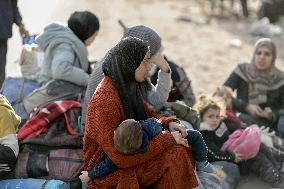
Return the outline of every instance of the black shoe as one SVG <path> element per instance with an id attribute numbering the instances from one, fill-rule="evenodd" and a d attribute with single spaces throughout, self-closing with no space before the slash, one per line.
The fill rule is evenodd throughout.
<path id="1" fill-rule="evenodd" d="M 280 151 L 284 151 L 283 139 L 278 136 L 272 136 L 273 146 L 277 149 L 282 150 Z"/>
<path id="2" fill-rule="evenodd" d="M 284 181 L 282 180 L 283 181 L 276 182 L 270 185 L 270 189 L 284 189 Z"/>
<path id="3" fill-rule="evenodd" d="M 270 189 L 284 189 L 284 175 L 280 173 L 278 181 L 275 182 L 270 185 Z"/>
<path id="4" fill-rule="evenodd" d="M 269 148 L 270 151 L 273 156 L 276 160 L 280 162 L 284 162 L 284 153 L 281 149 L 273 148 Z"/>

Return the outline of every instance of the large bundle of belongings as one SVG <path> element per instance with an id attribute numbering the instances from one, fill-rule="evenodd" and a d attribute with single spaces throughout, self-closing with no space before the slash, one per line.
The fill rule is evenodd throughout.
<path id="1" fill-rule="evenodd" d="M 16 178 L 27 178 L 56 179 L 61 180 L 69 184 L 71 188 L 81 188 L 81 183 L 79 177 L 78 177 L 83 168 L 82 145 L 82 141 L 79 133 L 80 129 L 80 123 L 81 105 L 79 102 L 72 100 L 64 100 L 60 101 L 55 101 L 39 109 L 23 126 L 18 132 L 17 136 L 20 144 L 20 150 L 15 171 Z"/>
<path id="2" fill-rule="evenodd" d="M 53 188 L 70 189 L 68 188 L 80 189 L 82 185 L 79 176 L 83 168 L 82 145 L 82 136 L 80 136 L 81 100 L 85 90 L 81 87 L 69 82 L 61 80 L 52 80 L 42 85 L 37 82 L 38 75 L 43 58 L 43 54 L 38 48 L 36 44 L 23 46 L 20 62 L 22 77 L 10 77 L 5 80 L 1 89 L 1 93 L 8 99 L 16 113 L 21 117 L 21 123 L 17 135 L 20 148 L 15 170 L 15 179 L 6 180 L 0 181 L 0 188 L 42 188 L 48 189 Z"/>

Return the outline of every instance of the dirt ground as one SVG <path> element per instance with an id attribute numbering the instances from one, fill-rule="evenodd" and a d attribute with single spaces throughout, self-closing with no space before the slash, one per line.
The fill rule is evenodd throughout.
<path id="1" fill-rule="evenodd" d="M 90 59 L 101 59 L 107 51 L 118 42 L 122 35 L 122 29 L 117 22 L 119 18 L 128 26 L 132 26 L 142 24 L 151 27 L 159 33 L 163 40 L 164 52 L 167 56 L 178 64 L 184 67 L 191 80 L 195 94 L 203 92 L 207 93 L 211 93 L 217 86 L 221 85 L 238 63 L 250 61 L 254 44 L 258 37 L 251 36 L 248 32 L 248 28 L 252 22 L 256 19 L 256 11 L 258 7 L 258 1 L 254 0 L 249 0 L 249 8 L 251 15 L 249 19 L 244 19 L 241 15 L 241 11 L 237 2 L 232 12 L 225 12 L 222 17 L 218 12 L 213 14 L 216 16 L 205 16 L 200 4 L 206 0 L 79 0 L 70 0 L 66 1 L 60 0 L 19 0 L 19 7 L 21 11 L 26 25 L 31 33 L 40 33 L 45 25 L 53 21 L 65 22 L 71 13 L 76 10 L 86 10 L 93 11 L 99 18 L 101 22 L 101 28 L 98 36 L 95 42 L 89 49 Z M 21 46 L 21 41 L 15 26 L 13 38 L 9 40 L 9 48 L 8 57 L 7 74 L 11 76 L 20 76 L 19 67 L 15 62 L 19 57 Z M 277 66 L 284 69 L 284 56 L 283 52 L 284 44 L 284 40 L 283 36 L 272 37 L 276 42 L 278 46 L 278 53 Z M 261 183 L 257 185 L 258 182 L 251 182 L 247 183 L 248 179 L 243 179 L 238 189 L 245 188 L 256 188 L 260 189 L 266 186 Z M 212 19 L 208 23 L 208 18 Z"/>
<path id="2" fill-rule="evenodd" d="M 161 35 L 165 54 L 171 59 L 185 68 L 192 81 L 193 88 L 196 94 L 203 92 L 209 93 L 213 91 L 215 87 L 222 84 L 236 65 L 241 62 L 250 61 L 254 43 L 258 37 L 249 36 L 247 29 L 256 16 L 255 11 L 259 3 L 254 0 L 249 1 L 249 8 L 251 12 L 251 19 L 238 18 L 230 13 L 226 12 L 222 18 L 211 17 L 211 23 L 206 22 L 207 18 L 203 13 L 200 4 L 203 0 L 95 0 L 70 0 L 66 1 L 60 0 L 43 0 L 39 1 L 33 0 L 20 0 L 19 4 L 26 26 L 30 29 L 31 33 L 40 33 L 45 25 L 53 21 L 59 21 L 64 23 L 72 12 L 76 10 L 89 10 L 96 13 L 100 19 L 101 23 L 101 29 L 96 41 L 90 48 L 90 59 L 100 59 L 110 48 L 116 44 L 122 35 L 122 29 L 116 20 L 121 19 L 128 26 L 143 24 L 156 30 Z M 20 47 L 20 42 L 16 26 L 14 29 L 14 36 L 9 42 L 8 64 L 7 69 L 8 75 L 19 75 L 19 68 L 14 62 L 19 57 Z M 277 65 L 284 69 L 283 54 L 283 36 L 272 37 L 278 43 L 278 54 Z M 240 15 L 241 11 L 237 2 L 232 10 Z M 241 43 L 240 46 L 229 45 L 238 39 Z"/>

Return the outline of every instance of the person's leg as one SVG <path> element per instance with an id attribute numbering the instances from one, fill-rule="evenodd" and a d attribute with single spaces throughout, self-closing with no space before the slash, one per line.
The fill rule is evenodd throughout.
<path id="1" fill-rule="evenodd" d="M 194 158 L 195 158 L 195 160 L 200 162 L 205 161 L 207 160 L 207 156 L 208 150 L 206 145 L 203 139 L 202 135 L 199 131 L 191 129 L 190 129 L 187 131 L 188 135 L 187 134 L 186 138 L 188 142 L 191 146 Z"/>
<path id="2" fill-rule="evenodd" d="M 0 40 L 0 89 L 2 85 L 2 84 L 5 79 L 5 75 L 6 77 L 5 72 L 6 63 L 7 47 L 7 40 Z"/>
<path id="3" fill-rule="evenodd" d="M 202 135 L 199 131 L 190 129 L 188 131 L 187 129 L 188 136 L 187 134 L 186 138 L 188 142 L 191 146 L 193 155 L 196 161 L 196 165 L 197 171 L 201 171 L 209 173 L 213 173 L 214 171 L 213 167 L 208 161 L 207 156 L 208 150 L 206 145 L 203 139 Z"/>
<path id="4" fill-rule="evenodd" d="M 274 130 L 272 124 L 267 120 L 263 118 L 255 118 L 249 115 L 250 114 L 241 113 L 239 116 L 240 119 L 249 126 L 255 124 L 256 124 L 260 127 L 262 126 L 269 127 L 271 132 L 272 131 Z"/>
<path id="5" fill-rule="evenodd" d="M 249 168 L 250 166 L 250 171 L 251 171 L 260 177 L 263 181 L 271 184 L 271 186 L 275 186 L 275 188 L 283 188 L 284 186 L 284 184 L 282 176 L 280 172 L 274 165 L 271 161 L 265 154 L 260 151 L 255 158 L 252 159 L 251 158 Z"/>
<path id="6" fill-rule="evenodd" d="M 241 113 L 239 116 L 239 117 L 241 120 L 242 121 L 248 125 L 249 126 L 253 124 L 256 124 L 256 120 L 249 115 L 250 114 Z"/>
<path id="7" fill-rule="evenodd" d="M 265 144 L 261 143 L 260 147 L 259 152 L 263 153 L 271 162 L 275 168 L 279 169 L 281 166 L 280 162 L 283 162 L 284 160 L 284 153 L 280 151 L 279 151 L 276 149 L 271 148 L 266 146 Z"/>
<path id="8" fill-rule="evenodd" d="M 284 116 L 280 116 L 278 120 L 277 127 L 277 132 L 281 135 L 279 136 L 284 137 Z"/>
<path id="9" fill-rule="evenodd" d="M 14 153 L 11 148 L 10 148 L 6 146 L 0 145 L 0 180 L 5 179 L 13 178 L 13 172 L 15 167 L 16 161 L 16 157 Z"/>
<path id="10" fill-rule="evenodd" d="M 177 188 L 181 189 L 197 187 L 197 181 L 193 166 L 192 165 L 192 159 L 191 150 L 188 149 L 180 145 L 176 145 L 166 149 L 163 153 L 156 157 L 143 164 L 138 165 L 136 172 L 137 177 L 138 175 L 138 180 L 140 188 Z M 153 175 L 153 171 L 159 169 L 159 175 L 155 174 L 155 176 Z M 148 181 L 153 180 L 153 176 L 157 182 L 147 184 Z"/>
<path id="11" fill-rule="evenodd" d="M 247 0 L 240 0 L 241 2 L 241 3 L 243 14 L 245 17 L 248 17 L 249 15 L 247 4 Z"/>

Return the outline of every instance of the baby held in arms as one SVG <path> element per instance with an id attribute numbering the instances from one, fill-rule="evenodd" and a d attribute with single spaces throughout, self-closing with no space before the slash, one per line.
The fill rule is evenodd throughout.
<path id="1" fill-rule="evenodd" d="M 132 155 L 138 153 L 142 153 L 146 152 L 150 140 L 155 137 L 158 133 L 163 132 L 168 132 L 164 126 L 155 118 L 151 118 L 144 120 L 136 121 L 133 119 L 128 119 L 122 122 L 119 126 L 114 133 L 114 145 L 117 150 L 121 153 L 128 155 Z M 187 144 L 190 144 L 192 148 L 193 154 L 197 162 L 196 165 L 198 171 L 202 171 L 210 173 L 214 173 L 213 167 L 207 160 L 207 148 L 203 140 L 202 135 L 198 131 L 194 130 L 188 130 L 185 139 Z M 83 183 L 87 184 L 88 181 L 93 179 L 97 177 L 102 177 L 107 175 L 113 171 L 117 169 L 117 167 L 107 155 L 105 154 L 102 161 L 93 167 L 91 167 L 86 171 L 82 171 L 82 175 L 79 176 Z M 171 133 L 175 139 L 180 133 L 177 131 Z"/>

